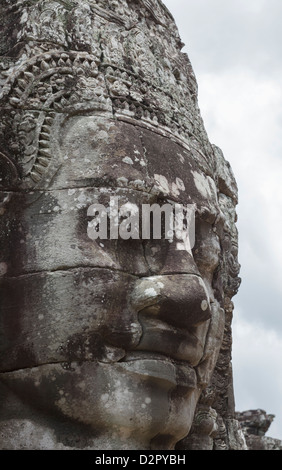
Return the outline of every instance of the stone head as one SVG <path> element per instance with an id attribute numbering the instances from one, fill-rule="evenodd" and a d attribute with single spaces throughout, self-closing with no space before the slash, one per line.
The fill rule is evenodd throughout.
<path id="1" fill-rule="evenodd" d="M 18 49 L 18 63 L 10 70 L 2 92 L 4 115 L 2 128 L 1 167 L 1 306 L 1 369 L 6 399 L 22 420 L 29 419 L 43 433 L 48 431 L 49 446 L 56 448 L 140 448 L 171 449 L 189 433 L 200 396 L 210 383 L 224 338 L 226 305 L 237 290 L 238 278 L 236 217 L 237 187 L 231 170 L 218 148 L 210 144 L 199 113 L 195 78 L 188 57 L 181 52 L 181 43 L 173 19 L 162 3 L 156 0 L 133 2 L 123 0 L 115 2 L 71 2 L 68 9 L 55 2 L 38 2 L 37 7 L 19 7 L 18 12 L 28 18 L 18 33 L 24 47 Z M 169 205 L 195 208 L 195 242 L 189 248 L 175 239 L 135 236 L 127 238 L 111 234 L 109 224 L 103 238 L 93 238 L 93 204 L 104 206 L 108 215 L 114 210 Z M 121 222 L 128 222 L 128 213 L 118 212 Z M 4 412 L 4 423 L 10 419 Z M 34 447 L 43 445 L 34 440 Z"/>

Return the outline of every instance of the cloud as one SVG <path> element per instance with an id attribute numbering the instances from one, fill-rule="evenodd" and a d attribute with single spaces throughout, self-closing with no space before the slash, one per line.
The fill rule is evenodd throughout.
<path id="1" fill-rule="evenodd" d="M 239 217 L 238 221 L 241 265 L 243 263 L 241 275 L 243 279 L 242 287 L 235 302 L 240 306 L 244 304 L 246 317 L 252 321 L 254 317 L 259 317 L 266 327 L 273 324 L 282 333 L 282 321 L 281 317 L 282 253 L 279 233 L 282 233 L 282 196 L 281 192 L 282 170 L 282 148 L 280 130 L 282 103 L 282 88 L 274 81 L 257 77 L 251 73 L 230 71 L 223 74 L 202 74 L 199 84 L 204 120 L 213 142 L 220 145 L 231 164 L 237 179 L 240 201 L 237 211 Z"/>
<path id="2" fill-rule="evenodd" d="M 244 316 L 237 310 L 236 316 L 233 323 L 233 331 L 235 339 L 233 343 L 233 355 L 236 359 L 233 364 L 233 370 L 236 378 L 235 387 L 235 400 L 238 405 L 238 411 L 244 411 L 250 409 L 264 409 L 270 414 L 275 414 L 276 418 L 267 434 L 273 437 L 281 437 L 281 429 L 282 411 L 281 406 L 282 384 L 282 375 L 277 373 L 281 368 L 282 346 L 282 340 L 281 336 L 271 329 L 267 330 L 258 323 L 249 323 L 245 321 Z"/>
<path id="3" fill-rule="evenodd" d="M 282 36 L 281 22 L 282 10 L 281 0 L 165 0 L 164 2 L 172 12 L 180 30 L 191 60 L 194 65 L 196 60 L 197 68 L 196 73 L 208 69 L 217 73 L 234 66 L 252 68 L 258 73 L 267 74 L 281 71 L 281 56 L 280 47 Z"/>

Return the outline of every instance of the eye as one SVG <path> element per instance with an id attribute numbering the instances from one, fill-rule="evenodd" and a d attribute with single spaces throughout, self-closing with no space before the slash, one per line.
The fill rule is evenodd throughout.
<path id="1" fill-rule="evenodd" d="M 218 265 L 221 251 L 221 247 L 219 238 L 217 234 L 216 234 L 212 225 L 197 218 L 196 223 L 196 230 L 195 245 L 193 251 L 193 255 L 196 263 L 202 275 L 209 273 L 213 273 Z"/>

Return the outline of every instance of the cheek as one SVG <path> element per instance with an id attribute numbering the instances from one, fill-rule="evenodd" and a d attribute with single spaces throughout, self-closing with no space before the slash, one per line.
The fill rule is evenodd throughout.
<path id="1" fill-rule="evenodd" d="M 128 308 L 127 295 L 132 288 L 133 276 L 104 269 L 84 268 L 25 276 L 14 279 L 8 279 L 1 285 L 1 298 L 3 305 L 3 314 L 2 318 L 3 334 L 6 339 L 1 347 L 0 354 L 2 371 L 36 366 L 45 363 L 96 360 L 104 360 L 108 362 L 120 359 L 124 354 L 124 349 L 133 346 L 140 341 L 141 329 L 136 314 Z"/>
<path id="2" fill-rule="evenodd" d="M 110 359 L 110 351 L 118 349 L 125 350 L 139 342 L 141 334 L 141 327 L 138 322 L 137 314 L 129 308 L 128 301 L 128 295 L 132 288 L 132 284 L 135 279 L 130 275 L 105 269 L 85 269 L 77 271 L 75 280 L 76 286 L 69 304 L 74 315 L 69 317 L 68 323 L 72 328 L 72 334 L 70 334 L 70 328 L 65 328 L 69 333 L 61 349 L 67 352 L 70 360 L 88 360 L 88 354 L 90 360 L 102 358 L 100 352 L 108 351 L 109 355 L 105 355 Z M 113 359 L 116 359 L 115 354 L 113 354 Z M 79 356 L 82 350 L 82 357 Z"/>

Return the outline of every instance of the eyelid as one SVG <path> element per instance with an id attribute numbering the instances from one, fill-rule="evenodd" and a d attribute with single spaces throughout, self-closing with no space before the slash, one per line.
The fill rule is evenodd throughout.
<path id="1" fill-rule="evenodd" d="M 202 206 L 201 208 L 197 207 L 196 210 L 196 221 L 198 220 L 204 222 L 209 223 L 207 224 L 213 225 L 220 222 L 222 218 L 222 214 L 218 206 L 212 206 L 206 207 L 208 206 Z"/>

